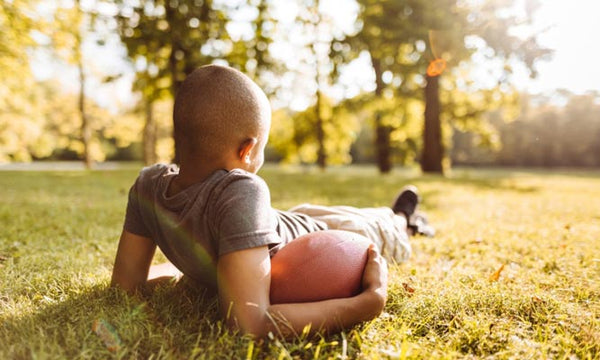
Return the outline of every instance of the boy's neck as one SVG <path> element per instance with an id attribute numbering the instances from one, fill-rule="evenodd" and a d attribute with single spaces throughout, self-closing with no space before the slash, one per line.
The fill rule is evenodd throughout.
<path id="1" fill-rule="evenodd" d="M 203 181 L 216 171 L 221 169 L 228 170 L 236 168 L 240 168 L 244 169 L 244 162 L 234 157 L 228 158 L 224 156 L 219 159 L 210 160 L 202 159 L 203 160 L 195 159 L 192 161 L 182 161 L 179 167 L 179 173 L 171 183 L 168 190 L 169 197 L 187 188 L 192 185 Z"/>
<path id="2" fill-rule="evenodd" d="M 218 167 L 205 167 L 199 166 L 192 169 L 181 166 L 178 175 L 172 180 L 168 190 L 168 195 L 171 196 L 176 194 L 195 184 L 203 181 L 209 177 L 213 173 L 217 170 L 222 168 Z"/>
<path id="3" fill-rule="evenodd" d="M 240 167 L 240 163 L 229 161 L 223 157 L 222 159 L 210 161 L 202 160 L 204 161 L 195 161 L 191 163 L 187 162 L 182 162 L 179 166 L 179 173 L 171 183 L 168 190 L 168 195 L 173 195 L 185 189 L 194 184 L 202 182 L 218 170 L 229 170 L 235 168 Z"/>

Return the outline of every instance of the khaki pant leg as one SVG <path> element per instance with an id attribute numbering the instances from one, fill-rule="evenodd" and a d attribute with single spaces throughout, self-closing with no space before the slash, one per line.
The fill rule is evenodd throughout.
<path id="1" fill-rule="evenodd" d="M 347 206 L 324 206 L 308 204 L 303 204 L 288 210 L 291 212 L 301 213 L 323 222 L 326 223 L 329 229 L 349 231 L 362 235 L 370 239 L 377 247 L 380 252 L 388 261 L 401 263 L 408 260 L 411 253 L 411 248 L 406 230 L 406 220 L 402 217 L 397 215 L 389 208 L 359 208 Z"/>

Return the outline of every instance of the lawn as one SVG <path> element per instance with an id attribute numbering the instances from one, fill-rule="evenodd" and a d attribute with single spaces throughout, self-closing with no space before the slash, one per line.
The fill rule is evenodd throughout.
<path id="1" fill-rule="evenodd" d="M 422 190 L 423 206 L 439 233 L 433 238 L 413 238 L 414 253 L 408 263 L 391 266 L 389 301 L 381 317 L 333 336 L 308 338 L 300 333 L 295 341 L 270 340 L 258 341 L 229 332 L 218 319 L 216 301 L 209 293 L 180 286 L 166 286 L 145 297 L 129 297 L 108 287 L 129 188 L 138 170 L 39 172 L 0 172 L 0 359 L 140 358 L 297 359 L 328 358 L 394 359 L 401 358 L 600 359 L 600 185 L 600 172 L 567 171 L 455 169 L 447 178 L 420 175 L 415 169 L 398 170 L 382 177 L 372 168 L 338 168 L 322 172 L 308 169 L 267 166 L 261 173 L 271 188 L 273 206 L 285 209 L 301 202 L 363 206 L 387 206 L 403 184 L 414 183 Z"/>

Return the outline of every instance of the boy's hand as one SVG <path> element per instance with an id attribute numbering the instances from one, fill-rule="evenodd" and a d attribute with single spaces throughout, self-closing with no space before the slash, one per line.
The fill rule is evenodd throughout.
<path id="1" fill-rule="evenodd" d="M 363 289 L 363 293 L 368 293 L 372 295 L 377 303 L 374 309 L 378 309 L 377 315 L 382 311 L 387 299 L 388 272 L 386 260 L 377 252 L 374 245 L 371 245 L 368 250 L 368 258 L 363 275 L 362 283 Z"/>

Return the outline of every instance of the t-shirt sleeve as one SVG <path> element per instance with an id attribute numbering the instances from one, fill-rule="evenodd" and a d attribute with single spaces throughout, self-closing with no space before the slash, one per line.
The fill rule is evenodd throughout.
<path id="1" fill-rule="evenodd" d="M 277 223 L 274 211 L 271 207 L 269 190 L 265 182 L 257 176 L 241 176 L 228 183 L 220 195 L 215 216 L 215 229 L 218 242 L 218 255 L 220 256 L 229 252 L 280 243 L 281 239 L 276 231 Z"/>
<path id="2" fill-rule="evenodd" d="M 139 177 L 129 190 L 128 201 L 126 211 L 125 219 L 123 228 L 127 231 L 134 234 L 146 237 L 151 237 L 150 233 L 143 221 L 139 190 L 140 182 Z"/>

